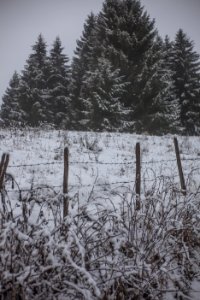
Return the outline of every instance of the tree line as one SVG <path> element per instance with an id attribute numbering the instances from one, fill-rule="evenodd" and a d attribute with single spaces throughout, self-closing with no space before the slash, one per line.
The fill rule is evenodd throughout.
<path id="1" fill-rule="evenodd" d="M 167 35 L 163 40 L 155 27 L 155 23 L 144 9 L 139 0 L 105 0 L 102 10 L 95 16 L 92 12 L 86 19 L 81 38 L 77 40 L 77 44 L 72 61 L 64 54 L 61 40 L 58 36 L 53 44 L 52 48 L 47 54 L 47 46 L 41 33 L 32 48 L 32 52 L 28 58 L 21 74 L 15 72 L 4 95 L 0 113 L 3 126 L 15 125 L 30 126 L 38 126 L 42 124 L 52 124 L 57 128 L 74 130 L 109 131 L 131 132 L 157 134 L 176 133 L 194 135 L 199 134 L 200 120 L 200 64 L 199 55 L 194 49 L 194 43 L 182 29 L 178 30 L 174 40 L 170 40 Z"/>

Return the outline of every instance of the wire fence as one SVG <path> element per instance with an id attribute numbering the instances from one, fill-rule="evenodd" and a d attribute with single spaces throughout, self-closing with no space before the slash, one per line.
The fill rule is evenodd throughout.
<path id="1" fill-rule="evenodd" d="M 156 160 L 152 159 L 148 160 L 142 160 L 140 161 L 143 172 L 143 177 L 142 179 L 144 183 L 149 182 L 154 182 L 158 180 L 164 179 L 170 181 L 174 180 L 176 178 L 180 177 L 180 171 L 174 174 L 174 165 L 173 169 L 173 173 L 164 176 L 163 174 L 156 176 L 156 173 L 153 168 L 154 167 L 148 168 L 148 166 L 152 166 L 155 164 L 165 165 L 165 171 L 166 169 L 166 165 L 172 163 L 177 163 L 177 156 L 176 158 Z M 67 163 L 69 167 L 74 165 L 81 166 L 85 165 L 106 166 L 125 166 L 123 167 L 131 166 L 133 174 L 132 178 L 134 178 L 134 172 L 137 171 L 137 155 L 136 157 L 136 161 L 134 156 L 128 156 L 133 158 L 132 160 L 116 161 L 102 161 L 97 159 L 95 160 L 70 160 L 69 158 Z M 76 184 L 70 183 L 70 188 L 76 188 L 78 189 L 88 187 L 103 187 L 117 185 L 123 185 L 136 183 L 136 180 L 127 180 L 124 178 L 126 180 L 119 180 L 108 182 L 100 183 L 96 181 L 84 184 L 85 183 L 80 183 Z M 56 160 L 51 162 L 50 161 L 28 164 L 16 164 L 8 165 L 8 170 L 20 168 L 30 168 L 50 166 L 64 166 L 63 160 Z M 63 185 L 43 185 L 31 187 L 32 190 L 52 189 L 62 189 Z M 200 162 L 200 157 L 184 157 L 190 154 L 182 153 L 181 161 L 188 162 Z M 195 166 L 187 175 L 185 171 L 184 172 L 188 179 L 194 172 L 200 171 L 200 166 L 198 167 Z M 16 182 L 17 190 L 22 192 L 26 192 L 30 191 L 30 189 L 21 189 L 14 178 L 11 180 Z M 13 187 L 12 191 L 17 191 Z M 153 172 L 149 175 L 148 172 Z M 12 190 L 7 190 L 8 193 Z M 73 170 L 73 166 L 72 168 L 69 170 Z M 163 172 L 164 170 L 159 169 Z"/>
<path id="2" fill-rule="evenodd" d="M 86 164 L 91 165 L 89 164 L 102 165 L 135 165 L 136 163 L 136 161 L 132 161 L 116 162 L 112 162 L 94 161 L 69 161 L 69 164 L 72 165 L 79 165 Z M 53 162 L 44 162 L 32 164 L 27 164 L 13 165 L 9 165 L 9 168 L 18 168 L 25 167 L 23 168 L 30 167 L 42 166 L 53 165 L 62 165 L 63 163 L 63 161 L 57 161 Z M 167 160 L 159 160 L 141 161 L 142 165 L 155 164 L 161 163 L 159 164 L 173 162 L 177 162 L 177 160 L 175 159 L 169 159 Z M 199 161 L 200 163 L 200 157 L 198 158 L 182 158 L 181 161 Z"/>
<path id="3" fill-rule="evenodd" d="M 81 183 L 77 184 L 70 184 L 70 188 L 78 188 L 76 189 L 91 187 L 106 187 L 116 185 L 122 185 L 133 184 L 136 182 L 133 180 L 126 180 L 122 181 L 115 181 L 103 183 L 98 183 L 94 181 L 93 183 L 85 184 Z M 21 189 L 18 185 L 18 188 L 6 189 L 7 192 L 15 192 L 19 191 L 22 192 L 39 191 L 37 190 L 57 189 L 61 190 L 63 186 L 64 185 L 52 185 L 48 186 L 40 185 L 42 186 L 37 186 L 29 188 L 23 188 Z M 98 165 L 122 165 L 127 166 L 125 165 L 130 165 L 134 166 L 136 162 L 135 161 L 110 163 L 106 162 L 92 161 L 72 161 L 68 163 L 71 165 L 93 164 Z M 63 161 L 58 161 L 54 162 L 47 162 L 32 164 L 10 165 L 9 167 L 10 169 L 15 168 L 24 168 L 41 166 L 58 165 L 63 165 Z M 179 177 L 179 175 L 178 174 L 164 175 L 155 176 L 152 178 L 148 178 L 150 177 L 145 174 L 143 174 L 143 181 L 146 182 L 155 182 L 155 181 L 163 179 L 172 181 L 174 179 Z M 141 161 L 142 165 L 147 165 L 156 163 L 163 163 L 176 162 L 176 159 L 172 159 L 170 160 L 145 161 Z M 200 167 L 198 168 L 193 169 L 187 174 L 185 174 L 187 178 L 190 175 L 195 172 L 200 171 Z M 181 159 L 184 161 L 200 161 L 200 157 L 196 159 Z"/>

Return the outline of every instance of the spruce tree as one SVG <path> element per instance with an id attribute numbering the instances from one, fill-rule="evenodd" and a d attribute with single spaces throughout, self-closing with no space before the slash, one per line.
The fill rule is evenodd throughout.
<path id="1" fill-rule="evenodd" d="M 140 133 L 145 132 L 152 134 L 160 134 L 165 133 L 169 128 L 169 120 L 166 115 L 170 116 L 169 112 L 169 108 L 167 105 L 167 96 L 169 96 L 169 77 L 165 68 L 164 64 L 163 47 L 163 43 L 161 38 L 158 35 L 157 38 L 154 42 L 151 48 L 146 52 L 145 63 L 142 68 L 140 74 L 137 79 L 137 102 L 135 102 L 133 116 L 135 121 L 135 125 L 134 125 L 136 132 Z"/>
<path id="2" fill-rule="evenodd" d="M 173 44 L 174 44 L 170 39 L 168 35 L 166 35 L 164 41 L 163 48 L 164 46 L 164 55 L 165 65 L 167 69 L 168 67 L 168 69 L 172 74 L 171 66 L 172 62 Z"/>
<path id="3" fill-rule="evenodd" d="M 152 47 L 155 35 L 154 22 L 150 20 L 149 16 L 143 10 L 142 6 L 138 0 L 106 0 L 104 4 L 102 12 L 99 15 L 97 28 L 98 38 L 97 51 L 102 51 L 107 58 L 111 61 L 114 67 L 120 68 L 122 75 L 126 76 L 127 81 L 131 82 L 129 96 L 126 100 L 126 104 L 131 105 L 133 100 L 132 94 L 136 85 L 136 79 L 145 63 L 146 55 L 147 51 Z"/>
<path id="4" fill-rule="evenodd" d="M 69 127 L 70 117 L 70 102 L 69 95 L 70 75 L 69 58 L 63 53 L 63 49 L 60 38 L 57 37 L 53 44 L 51 51 L 50 49 L 49 64 L 49 71 L 48 84 L 49 92 L 48 90 L 49 98 L 47 105 L 46 116 L 47 122 L 54 124 L 58 127 Z"/>
<path id="5" fill-rule="evenodd" d="M 32 47 L 33 53 L 29 57 L 26 63 L 25 68 L 22 73 L 21 81 L 20 86 L 20 105 L 23 111 L 24 119 L 27 124 L 31 126 L 37 126 L 41 122 L 46 122 L 46 109 L 48 105 L 49 98 L 47 80 L 49 72 L 49 67 L 46 50 L 46 44 L 41 34 L 40 34 L 36 42 Z"/>
<path id="6" fill-rule="evenodd" d="M 84 98 L 81 98 L 84 108 L 82 112 L 82 124 L 86 126 L 88 129 L 96 131 L 101 130 L 111 131 L 116 130 L 121 130 L 123 126 L 125 121 L 122 117 L 126 115 L 126 111 L 121 102 L 120 101 L 121 95 L 124 95 L 127 87 L 128 83 L 124 82 L 123 77 L 119 75 L 119 69 L 113 69 L 112 65 L 109 60 L 103 58 L 99 58 L 97 66 L 95 70 L 88 71 L 83 79 L 82 91 L 81 96 Z"/>
<path id="7" fill-rule="evenodd" d="M 168 81 L 163 84 L 161 79 L 165 78 L 163 73 L 161 77 L 163 59 L 160 48 L 157 45 L 157 35 L 153 22 L 145 11 L 138 0 L 105 0 L 102 10 L 98 16 L 94 32 L 96 37 L 93 45 L 88 64 L 90 73 L 97 71 L 99 58 L 106 58 L 110 63 L 113 70 L 119 70 L 119 76 L 122 76 L 124 84 L 128 83 L 126 93 L 122 94 L 119 100 L 130 112 L 128 120 L 130 121 L 128 129 L 139 131 L 144 130 L 152 133 L 156 131 L 158 126 L 164 125 L 163 121 L 165 106 L 165 101 L 161 100 L 168 91 Z M 88 103 L 93 101 L 92 96 L 91 99 L 87 98 Z M 158 119 L 162 115 L 162 119 L 158 123 Z M 96 86 L 97 91 L 102 86 Z M 89 84 L 86 88 L 90 89 Z"/>
<path id="8" fill-rule="evenodd" d="M 84 29 L 81 38 L 77 40 L 77 44 L 72 63 L 72 74 L 71 87 L 70 92 L 71 90 L 72 109 L 73 113 L 72 128 L 75 129 L 88 129 L 83 127 L 83 125 L 81 121 L 84 117 L 82 113 L 84 106 L 81 99 L 83 99 L 82 91 L 83 83 L 83 79 L 90 68 L 90 63 L 96 38 L 95 35 L 96 17 L 92 12 L 87 18 L 84 25 Z"/>
<path id="9" fill-rule="evenodd" d="M 182 131 L 180 116 L 180 105 L 179 100 L 175 92 L 174 79 L 173 80 L 174 72 L 172 69 L 173 61 L 173 47 L 174 43 L 170 40 L 169 36 L 166 35 L 164 40 L 163 49 L 164 64 L 163 68 L 165 69 L 166 75 L 167 80 L 168 78 L 169 84 L 169 88 L 168 92 L 166 96 L 166 104 L 168 109 L 170 122 L 168 122 L 169 126 L 169 132 L 174 133 L 181 133 Z M 166 118 L 167 120 L 168 116 L 166 113 Z"/>
<path id="10" fill-rule="evenodd" d="M 183 128 L 183 133 L 193 135 L 199 133 L 200 117 L 200 67 L 199 56 L 194 49 L 194 43 L 187 36 L 181 28 L 177 33 L 175 39 L 173 49 L 171 66 L 173 73 L 174 87 L 174 91 L 179 102 L 180 108 L 180 116 L 181 124 Z"/>
<path id="11" fill-rule="evenodd" d="M 22 114 L 19 103 L 19 91 L 20 77 L 16 71 L 15 71 L 12 78 L 9 83 L 9 86 L 6 91 L 2 98 L 3 103 L 2 103 L 0 116 L 4 126 L 13 126 L 23 124 L 23 119 Z"/>

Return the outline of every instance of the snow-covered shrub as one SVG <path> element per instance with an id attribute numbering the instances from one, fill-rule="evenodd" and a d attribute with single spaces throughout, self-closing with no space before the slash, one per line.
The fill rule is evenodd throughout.
<path id="1" fill-rule="evenodd" d="M 81 145 L 84 150 L 84 148 L 95 153 L 101 152 L 102 150 L 99 146 L 99 141 L 97 136 L 89 137 L 86 133 L 85 136 L 81 136 L 80 139 L 80 147 Z"/>
<path id="2" fill-rule="evenodd" d="M 141 197 L 141 207 L 138 211 L 135 206 L 135 195 L 130 192 L 118 194 L 121 200 L 117 205 L 111 198 L 94 199 L 81 207 L 76 197 L 70 200 L 69 215 L 62 221 L 62 194 L 56 193 L 53 189 L 47 188 L 45 193 L 38 188 L 21 197 L 15 210 L 4 193 L 5 200 L 0 206 L 0 299 L 38 299 L 83 299 L 87 300 L 108 299 L 162 299 L 169 291 L 175 296 L 188 294 L 191 286 L 191 282 L 198 273 L 200 258 L 200 205 L 199 189 L 195 194 L 191 194 L 184 197 L 172 187 L 160 190 L 153 190 L 146 195 Z"/>

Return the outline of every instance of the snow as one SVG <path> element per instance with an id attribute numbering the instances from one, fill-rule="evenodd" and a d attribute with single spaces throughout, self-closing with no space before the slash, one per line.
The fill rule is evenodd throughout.
<path id="1" fill-rule="evenodd" d="M 5 182 L 7 210 L 14 214 L 12 222 L 6 214 L 7 220 L 1 229 L 0 246 L 2 257 L 0 264 L 6 265 L 7 256 L 15 257 L 15 251 L 11 250 L 12 255 L 3 252 L 9 244 L 12 250 L 12 239 L 19 243 L 20 253 L 31 253 L 31 267 L 25 258 L 16 268 L 16 278 L 27 287 L 25 291 L 35 299 L 28 284 L 29 276 L 34 277 L 37 273 L 46 274 L 54 270 L 48 284 L 53 286 L 55 290 L 60 289 L 59 300 L 64 294 L 64 284 L 73 293 L 82 294 L 83 299 L 96 299 L 102 295 L 102 288 L 106 289 L 106 284 L 98 276 L 98 269 L 105 281 L 114 283 L 113 274 L 118 278 L 126 277 L 126 283 L 135 282 L 134 294 L 146 287 L 147 281 L 156 283 L 162 278 L 164 291 L 164 281 L 170 281 L 164 299 L 173 299 L 175 287 L 171 282 L 181 285 L 182 277 L 181 268 L 186 268 L 185 272 L 189 272 L 186 266 L 191 264 L 192 272 L 198 273 L 198 246 L 194 247 L 193 253 L 184 232 L 180 241 L 179 236 L 185 230 L 193 237 L 199 236 L 200 213 L 198 203 L 198 193 L 200 169 L 200 141 L 198 137 L 178 137 L 181 159 L 187 187 L 187 197 L 182 196 L 180 186 L 172 135 L 162 137 L 130 134 L 75 132 L 36 129 L 34 130 L 25 129 L 23 130 L 0 130 L 1 152 L 10 153 L 10 160 L 7 172 L 13 176 L 15 181 L 14 190 L 9 179 Z M 62 208 L 63 160 L 64 147 L 69 147 L 69 191 L 67 195 L 70 200 L 69 208 L 70 214 L 63 222 L 62 217 Z M 135 210 L 134 198 L 135 182 L 135 146 L 138 141 L 141 146 L 141 176 L 142 180 L 141 193 L 141 211 Z M 184 277 L 183 288 L 179 293 L 185 293 L 184 287 L 188 285 L 192 291 L 186 290 L 193 299 L 198 299 L 200 288 L 197 275 L 189 283 Z M 68 277 L 63 279 L 63 286 L 59 288 L 56 270 L 64 270 L 63 262 L 68 265 L 67 274 L 71 274 L 72 280 Z M 3 282 L 10 277 L 12 273 L 7 266 L 2 274 Z M 92 272 L 86 267 L 89 262 L 95 270 L 95 261 L 97 270 Z M 106 248 L 100 248 L 101 253 L 95 252 L 101 242 Z M 67 235 L 58 235 L 66 227 Z M 77 278 L 83 279 L 75 285 Z M 21 202 L 18 197 L 21 190 Z M 160 267 L 155 266 L 158 260 Z M 144 282 L 139 280 L 145 276 Z M 157 299 L 161 299 L 157 291 Z M 92 257 L 86 257 L 88 252 Z M 41 266 L 36 263 L 37 258 Z M 150 215 L 147 220 L 147 211 Z M 180 263 L 184 265 L 179 269 Z"/>

